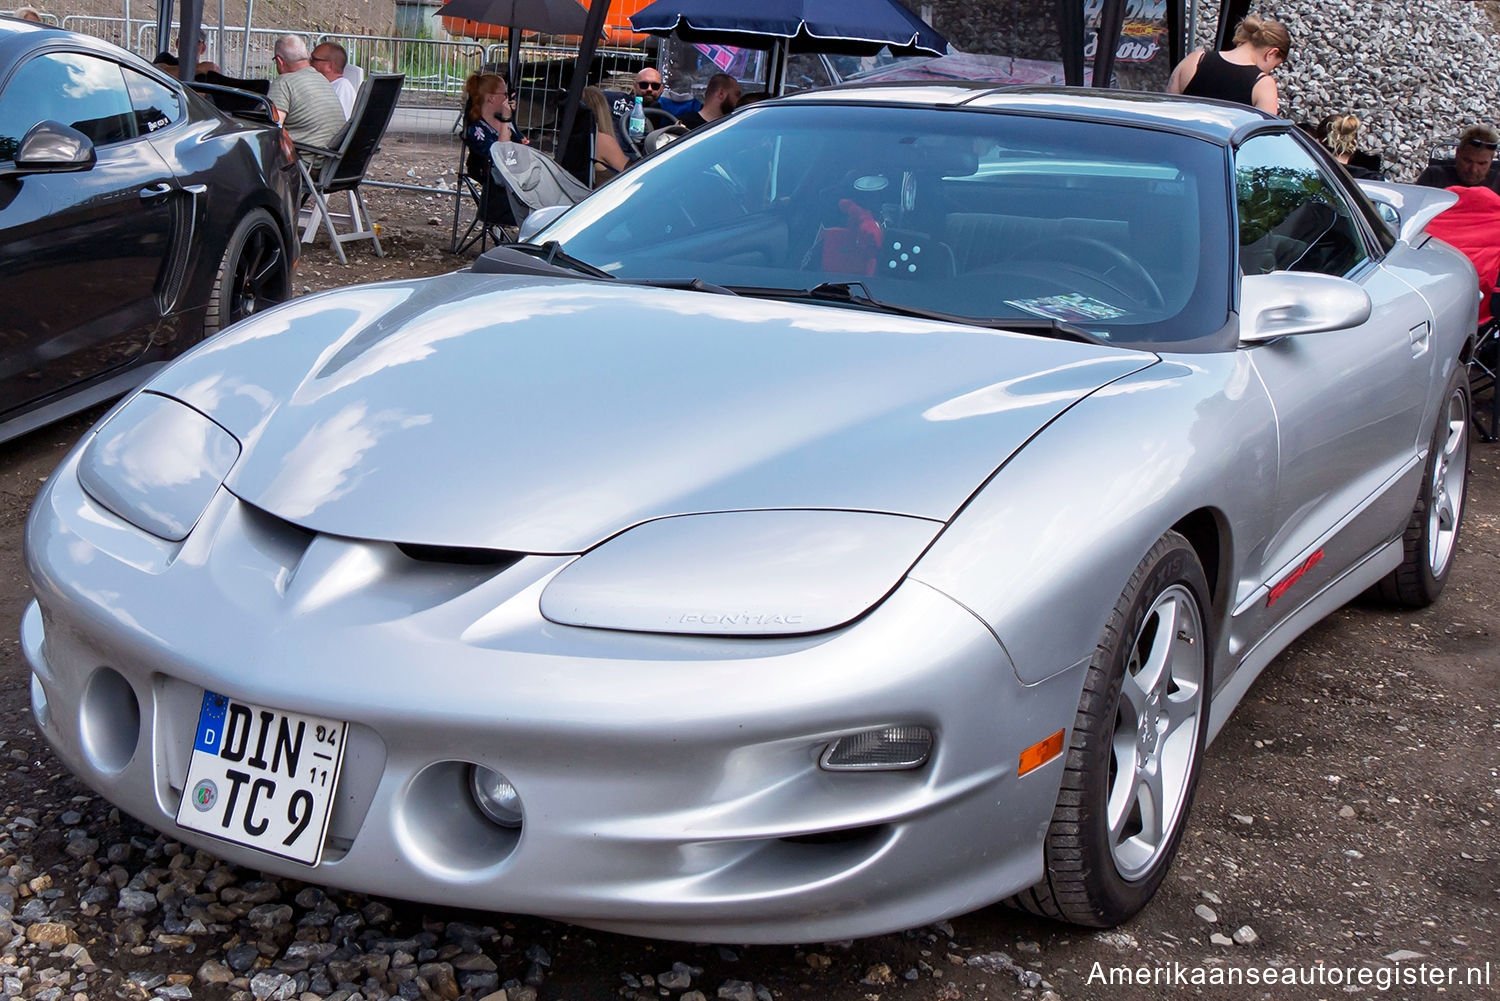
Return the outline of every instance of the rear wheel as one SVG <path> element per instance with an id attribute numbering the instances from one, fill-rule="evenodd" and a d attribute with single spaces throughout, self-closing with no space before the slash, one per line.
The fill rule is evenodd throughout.
<path id="1" fill-rule="evenodd" d="M 203 333 L 208 336 L 269 306 L 287 300 L 290 290 L 289 258 L 280 230 L 272 216 L 264 209 L 256 208 L 240 220 L 226 246 L 211 290 Z"/>
<path id="2" fill-rule="evenodd" d="M 1209 697 L 1208 587 L 1201 564 L 1186 538 L 1168 531 L 1139 563 L 1114 609 L 1089 666 L 1067 756 L 1059 797 L 1045 840 L 1045 878 L 1011 902 L 1035 913 L 1091 927 L 1107 927 L 1128 919 L 1144 907 L 1159 886 L 1178 847 L 1196 784 L 1206 734 Z"/>
<path id="3" fill-rule="evenodd" d="M 1450 378 L 1429 451 L 1420 493 L 1403 536 L 1403 563 L 1379 584 L 1382 598 L 1407 607 L 1425 607 L 1437 599 L 1445 584 L 1456 550 L 1468 485 L 1471 399 L 1466 370 L 1458 366 Z"/>

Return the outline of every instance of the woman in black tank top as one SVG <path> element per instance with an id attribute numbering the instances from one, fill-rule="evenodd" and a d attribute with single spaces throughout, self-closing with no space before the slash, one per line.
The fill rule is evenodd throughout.
<path id="1" fill-rule="evenodd" d="M 1236 29 L 1233 40 L 1236 47 L 1223 53 L 1207 50 L 1193 52 L 1175 68 L 1167 87 L 1168 92 L 1237 102 L 1254 106 L 1271 114 L 1278 113 L 1279 103 L 1275 80 L 1269 75 L 1287 58 L 1290 42 L 1288 30 L 1277 21 L 1247 16 Z"/>

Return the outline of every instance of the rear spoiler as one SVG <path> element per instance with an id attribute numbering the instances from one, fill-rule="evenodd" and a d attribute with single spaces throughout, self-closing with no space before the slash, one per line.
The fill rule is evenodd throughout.
<path id="1" fill-rule="evenodd" d="M 1407 184 L 1362 180 L 1357 182 L 1363 193 L 1373 201 L 1381 215 L 1397 234 L 1399 240 L 1418 247 L 1428 238 L 1423 232 L 1432 219 L 1457 202 L 1459 196 L 1445 189 Z"/>

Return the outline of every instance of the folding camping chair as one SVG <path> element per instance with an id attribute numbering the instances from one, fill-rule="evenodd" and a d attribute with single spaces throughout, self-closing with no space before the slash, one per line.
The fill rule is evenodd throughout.
<path id="1" fill-rule="evenodd" d="M 298 142 L 298 167 L 306 189 L 314 202 L 301 239 L 310 243 L 320 225 L 326 228 L 339 262 L 348 263 L 341 244 L 357 240 L 372 240 L 377 256 L 383 256 L 378 234 L 371 221 L 359 188 L 393 115 L 404 79 L 403 74 L 369 74 L 358 93 L 349 119 L 337 140 L 337 147 L 329 150 Z M 350 208 L 349 213 L 333 213 L 329 207 L 327 197 L 340 192 L 348 193 Z M 335 219 L 349 221 L 350 231 L 340 233 L 335 225 Z M 321 161 L 309 164 L 307 155 L 321 157 Z"/>
<path id="2" fill-rule="evenodd" d="M 486 170 L 479 178 L 467 173 L 465 160 L 461 153 L 449 252 L 455 254 L 464 253 L 477 244 L 481 254 L 490 242 L 499 242 L 495 231 L 501 224 L 491 222 L 494 200 L 506 198 L 501 184 L 494 178 L 492 170 Z M 466 202 L 473 205 L 474 215 L 465 222 Z"/>
<path id="3" fill-rule="evenodd" d="M 519 225 L 531 211 L 553 205 L 573 206 L 590 194 L 590 189 L 571 174 L 555 160 L 530 146 L 513 143 L 496 143 L 490 148 L 497 172 Z"/>
<path id="4" fill-rule="evenodd" d="M 1429 222 L 1426 229 L 1429 234 L 1447 242 L 1467 256 L 1478 274 L 1481 297 L 1477 317 L 1477 340 L 1467 363 L 1471 395 L 1471 419 L 1477 434 L 1485 441 L 1495 441 L 1500 422 L 1500 393 L 1496 387 L 1496 373 L 1500 366 L 1500 323 L 1496 311 L 1500 306 L 1500 197 L 1485 186 L 1457 187 L 1458 201 Z M 1491 396 L 1483 408 L 1476 398 L 1487 390 Z M 1481 417 L 1481 410 L 1488 408 L 1488 421 Z"/>

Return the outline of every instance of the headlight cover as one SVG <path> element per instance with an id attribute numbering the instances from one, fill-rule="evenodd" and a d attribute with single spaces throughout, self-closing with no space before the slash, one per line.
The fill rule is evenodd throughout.
<path id="1" fill-rule="evenodd" d="M 893 589 L 941 529 L 940 522 L 908 516 L 832 510 L 762 510 L 678 516 L 646 522 L 611 539 L 575 560 L 555 576 L 540 597 L 543 616 L 559 624 L 649 632 L 704 635 L 787 635 L 822 631 L 848 623 L 881 600 Z"/>
<path id="2" fill-rule="evenodd" d="M 114 414 L 92 437 L 79 460 L 78 475 L 81 486 L 100 505 L 144 531 L 168 541 L 179 542 L 189 534 L 237 460 L 241 449 L 239 442 L 223 428 L 195 410 L 168 397 L 142 392 Z"/>

